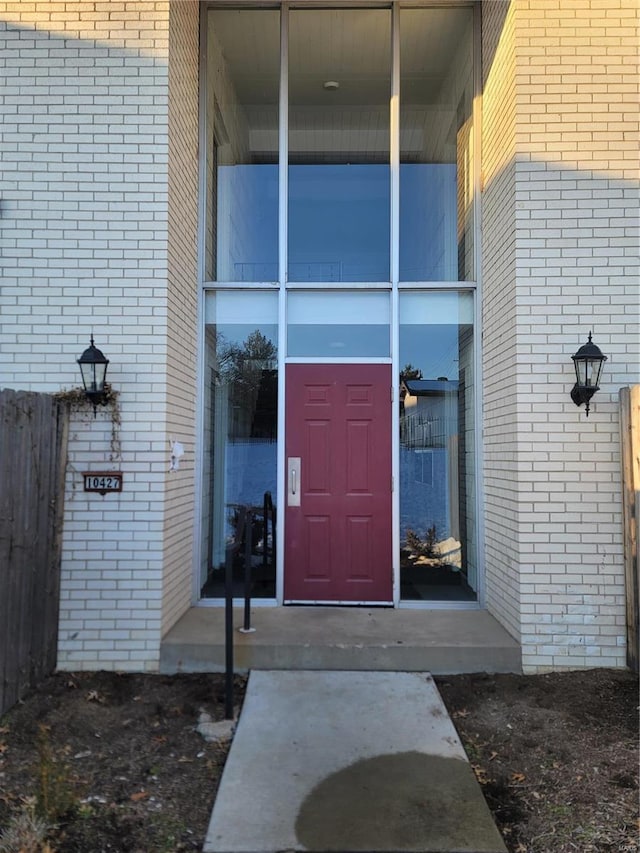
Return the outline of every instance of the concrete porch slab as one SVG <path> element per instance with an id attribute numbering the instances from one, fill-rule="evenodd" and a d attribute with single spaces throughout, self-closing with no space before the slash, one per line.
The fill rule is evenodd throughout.
<path id="1" fill-rule="evenodd" d="M 268 853 L 302 851 L 353 853 L 505 853 L 505 849 L 449 716 L 430 675 L 413 673 L 366 672 L 252 671 L 240 720 L 220 785 L 204 847 L 204 853 Z"/>
<path id="2" fill-rule="evenodd" d="M 449 674 L 465 672 L 521 672 L 520 646 L 488 612 L 481 610 L 425 610 L 359 607 L 256 607 L 252 609 L 251 623 L 256 633 L 242 634 L 237 629 L 242 626 L 243 614 L 241 609 L 234 610 L 234 669 L 239 672 L 258 669 L 277 670 L 336 670 L 430 672 L 434 674 Z M 161 644 L 160 669 L 163 673 L 224 671 L 224 608 L 192 607 L 165 636 Z"/>

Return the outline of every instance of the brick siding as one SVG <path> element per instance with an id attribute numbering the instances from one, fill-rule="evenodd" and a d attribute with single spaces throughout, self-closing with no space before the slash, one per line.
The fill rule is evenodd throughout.
<path id="1" fill-rule="evenodd" d="M 195 159 L 197 46 L 197 3 L 183 3 L 170 23 L 169 2 L 0 2 L 0 58 L 4 83 L 2 114 L 3 204 L 0 385 L 47 391 L 76 387 L 81 383 L 75 360 L 87 345 L 90 332 L 110 360 L 109 377 L 119 396 L 120 419 L 114 439 L 110 411 L 75 413 L 71 424 L 62 574 L 59 667 L 66 668 L 153 669 L 157 667 L 164 600 L 166 624 L 184 607 L 185 593 L 174 589 L 191 567 L 190 543 L 193 509 L 193 419 L 195 339 Z M 103 496 L 82 493 L 81 470 L 119 467 L 125 474 L 123 493 Z M 191 26 L 195 17 L 196 25 L 175 53 L 192 64 L 184 71 L 185 99 L 175 97 L 183 77 L 169 79 L 168 59 L 171 38 Z M 168 483 L 169 439 L 183 439 L 188 453 L 183 469 Z M 169 161 L 185 180 L 183 190 L 168 182 Z M 181 564 L 176 558 L 176 542 L 189 553 Z"/>
<path id="2" fill-rule="evenodd" d="M 637 81 L 637 4 L 631 0 L 514 0 L 506 11 L 501 3 L 485 3 L 484 175 L 484 306 L 487 580 L 489 608 L 522 640 L 524 669 L 625 665 L 625 626 L 617 394 L 620 386 L 638 381 L 637 152 L 638 124 Z M 609 361 L 589 419 L 568 398 L 574 381 L 571 357 L 591 330 Z M 491 22 L 506 15 L 506 24 L 498 39 Z"/>

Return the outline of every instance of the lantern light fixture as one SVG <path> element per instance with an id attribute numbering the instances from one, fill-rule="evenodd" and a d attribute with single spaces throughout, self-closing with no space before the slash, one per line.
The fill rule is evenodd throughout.
<path id="1" fill-rule="evenodd" d="M 85 393 L 93 405 L 94 417 L 96 416 L 96 408 L 98 404 L 104 405 L 106 401 L 105 381 L 107 368 L 109 361 L 104 355 L 94 344 L 93 333 L 90 339 L 90 345 L 77 360 L 81 372 Z"/>
<path id="2" fill-rule="evenodd" d="M 592 341 L 592 335 L 590 331 L 587 343 L 582 345 L 575 354 L 571 356 L 574 363 L 576 378 L 576 382 L 571 391 L 571 397 L 576 406 L 586 405 L 585 413 L 588 418 L 590 400 L 599 388 L 600 379 L 604 363 L 608 359 Z"/>

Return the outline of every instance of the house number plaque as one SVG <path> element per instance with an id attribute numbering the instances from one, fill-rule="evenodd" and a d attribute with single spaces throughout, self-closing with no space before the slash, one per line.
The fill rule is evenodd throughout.
<path id="1" fill-rule="evenodd" d="M 123 475 L 122 472 L 104 472 L 94 471 L 92 472 L 83 472 L 84 492 L 97 492 L 103 495 L 109 492 L 122 492 Z"/>

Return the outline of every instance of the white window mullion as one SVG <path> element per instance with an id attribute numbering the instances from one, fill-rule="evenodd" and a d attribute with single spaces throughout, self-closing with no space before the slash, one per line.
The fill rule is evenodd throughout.
<path id="1" fill-rule="evenodd" d="M 400 42 L 399 19 L 399 2 L 394 2 L 392 6 L 392 64 L 390 110 L 390 160 L 391 194 L 390 229 L 391 276 L 392 286 L 396 289 L 399 278 L 399 219 L 400 165 Z"/>
<path id="2" fill-rule="evenodd" d="M 207 51 L 207 8 L 201 5 L 199 17 L 199 78 L 202 83 L 199 93 L 199 137 L 198 238 L 198 282 L 202 286 L 206 276 L 205 263 L 207 238 L 206 233 L 206 205 L 208 188 L 206 179 L 207 169 L 207 160 L 211 155 L 206 146 L 207 134 L 207 84 L 208 76 L 207 72 L 209 59 Z M 204 287 L 200 286 L 198 292 L 197 392 L 196 397 L 196 450 L 198 459 L 202 459 L 204 451 L 204 388 L 205 382 Z M 194 481 L 196 500 L 196 509 L 194 519 L 194 534 L 191 601 L 194 605 L 199 601 L 202 585 L 203 535 L 202 502 L 204 475 L 202 464 L 195 466 Z"/>
<path id="3" fill-rule="evenodd" d="M 475 440 L 475 482 L 476 486 L 475 507 L 475 514 L 477 549 L 477 592 L 479 605 L 485 606 L 485 553 L 484 520 L 482 497 L 484 493 L 483 422 L 483 412 L 482 321 L 482 279 L 481 246 L 482 233 L 481 222 L 481 179 L 482 101 L 481 56 L 481 11 L 480 4 L 475 4 L 474 12 L 473 67 L 474 73 L 473 124 L 473 182 L 474 194 L 473 205 L 474 277 L 476 282 L 474 316 L 474 334 L 475 356 L 474 364 Z"/>
<path id="4" fill-rule="evenodd" d="M 278 604 L 282 604 L 284 599 L 284 498 L 286 493 L 285 472 L 285 391 L 286 317 L 287 244 L 288 202 L 288 19 L 289 11 L 287 2 L 281 5 L 280 36 L 280 81 L 279 104 L 279 215 L 278 237 L 279 243 L 279 300 L 278 393 L 278 436 L 277 467 L 278 517 L 276 528 L 276 599 Z"/>
<path id="5" fill-rule="evenodd" d="M 280 50 L 280 86 L 279 109 L 279 280 L 282 288 L 287 282 L 288 205 L 288 58 L 288 35 L 289 13 L 288 3 L 283 3 L 281 7 Z"/>
<path id="6" fill-rule="evenodd" d="M 391 293 L 391 344 L 393 399 L 392 412 L 392 472 L 394 487 L 392 495 L 392 549 L 393 571 L 393 595 L 394 605 L 398 606 L 400 599 L 400 513 L 399 488 L 400 480 L 399 457 L 399 406 L 396 399 L 399 387 L 399 298 L 398 294 L 399 268 L 400 138 L 400 60 L 399 1 L 392 4 L 392 64 L 390 110 L 390 167 L 391 189 L 390 231 Z"/>

